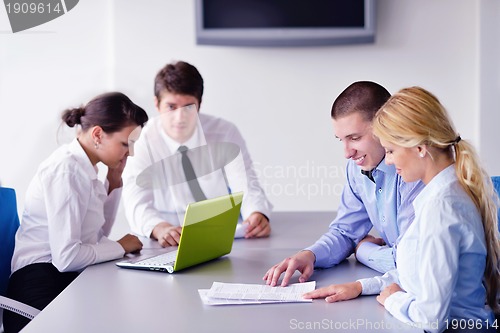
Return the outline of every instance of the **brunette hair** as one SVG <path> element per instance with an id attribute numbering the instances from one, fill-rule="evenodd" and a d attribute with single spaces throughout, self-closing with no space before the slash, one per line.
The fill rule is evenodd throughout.
<path id="1" fill-rule="evenodd" d="M 382 86 L 374 82 L 368 81 L 359 81 L 353 83 L 349 86 L 337 97 L 332 106 L 331 111 L 331 118 L 336 119 L 357 112 L 361 114 L 364 120 L 371 122 L 379 108 L 389 99 L 390 93 Z"/>
<path id="2" fill-rule="evenodd" d="M 180 61 L 168 64 L 161 69 L 156 75 L 154 83 L 154 93 L 157 99 L 161 101 L 161 93 L 166 90 L 171 93 L 177 94 L 194 96 L 198 101 L 199 104 L 201 104 L 204 87 L 203 78 L 195 66 L 183 61 Z"/>
<path id="3" fill-rule="evenodd" d="M 135 104 L 125 95 L 119 92 L 112 92 L 97 96 L 83 106 L 75 108 L 71 108 L 64 111 L 62 115 L 62 119 L 70 128 L 79 124 L 84 132 L 94 126 L 100 126 L 104 132 L 109 133 L 117 132 L 127 126 L 132 125 L 144 126 L 148 119 L 146 112 L 139 106 Z"/>

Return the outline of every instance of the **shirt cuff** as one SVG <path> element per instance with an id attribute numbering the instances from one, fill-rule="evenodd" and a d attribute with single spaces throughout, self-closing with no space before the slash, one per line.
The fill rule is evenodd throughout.
<path id="1" fill-rule="evenodd" d="M 98 263 L 116 259 L 123 257 L 125 253 L 125 251 L 121 245 L 117 242 L 111 240 L 106 237 L 102 237 L 98 244 L 94 245 L 96 252 L 96 263 Z"/>
<path id="2" fill-rule="evenodd" d="M 394 259 L 393 250 L 391 247 L 385 246 L 380 246 L 376 244 L 369 242 L 363 242 L 358 248 L 356 252 L 356 259 L 363 264 L 368 267 L 382 273 L 385 273 L 396 268 Z"/>
<path id="3" fill-rule="evenodd" d="M 371 253 L 377 250 L 380 246 L 371 242 L 366 241 L 359 245 L 359 246 L 357 250 L 356 251 L 356 259 L 360 262 L 367 266 L 368 263 L 370 258 Z"/>
<path id="4" fill-rule="evenodd" d="M 242 205 L 241 212 L 241 213 L 243 220 L 246 220 L 252 213 L 257 212 L 262 214 L 263 215 L 270 221 L 270 217 L 272 212 L 272 208 L 270 205 L 266 205 L 266 204 L 261 205 L 245 204 L 247 205 Z"/>
<path id="5" fill-rule="evenodd" d="M 155 218 L 153 219 L 152 219 L 145 224 L 142 229 L 143 232 L 141 236 L 146 236 L 144 237 L 152 238 L 152 234 L 153 230 L 158 224 L 163 222 L 167 222 L 173 225 L 175 225 L 175 223 L 172 223 L 172 222 L 165 219 L 159 218 Z"/>
<path id="6" fill-rule="evenodd" d="M 154 228 L 158 224 L 162 222 L 171 222 L 166 219 L 161 217 L 156 216 L 148 218 L 144 218 L 145 222 L 139 223 L 130 223 L 130 219 L 129 221 L 129 225 L 133 234 L 137 234 L 136 235 L 145 237 L 150 238 L 152 237 L 152 232 Z"/>
<path id="7" fill-rule="evenodd" d="M 385 299 L 384 305 L 385 309 L 392 315 L 399 320 L 409 324 L 417 324 L 427 332 L 429 331 L 427 323 L 417 323 L 412 320 L 409 316 L 409 306 L 413 300 L 408 293 L 401 291 L 397 291 L 392 294 Z"/>
<path id="8" fill-rule="evenodd" d="M 322 251 L 321 245 L 313 244 L 313 245 L 302 250 L 307 250 L 312 252 L 314 254 L 315 258 L 314 267 L 326 267 L 328 257 L 327 253 L 325 256 L 324 251 Z"/>
<path id="9" fill-rule="evenodd" d="M 362 291 L 361 294 L 364 295 L 370 295 L 379 294 L 381 291 L 381 282 L 378 280 L 374 278 L 367 278 L 363 279 L 356 280 L 358 281 L 356 282 L 360 282 L 362 287 Z"/>
<path id="10" fill-rule="evenodd" d="M 394 313 L 397 304 L 402 302 L 405 295 L 405 293 L 401 291 L 397 291 L 387 297 L 384 303 L 384 307 L 390 312 Z"/>

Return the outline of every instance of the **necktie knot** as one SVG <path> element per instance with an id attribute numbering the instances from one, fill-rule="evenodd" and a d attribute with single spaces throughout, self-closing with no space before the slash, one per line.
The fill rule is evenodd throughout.
<path id="1" fill-rule="evenodd" d="M 189 148 L 183 145 L 181 145 L 180 147 L 179 145 L 178 151 L 182 154 L 186 153 L 188 149 Z"/>

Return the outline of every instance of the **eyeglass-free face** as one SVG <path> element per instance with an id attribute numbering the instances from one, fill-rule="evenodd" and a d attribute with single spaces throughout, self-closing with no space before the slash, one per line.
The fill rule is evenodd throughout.
<path id="1" fill-rule="evenodd" d="M 162 119 L 162 125 L 164 130 L 167 135 L 180 144 L 185 142 L 190 139 L 194 132 L 197 124 L 199 102 L 196 97 L 189 95 L 174 94 L 167 91 L 165 91 L 160 94 L 161 100 L 155 99 L 156 108 Z"/>

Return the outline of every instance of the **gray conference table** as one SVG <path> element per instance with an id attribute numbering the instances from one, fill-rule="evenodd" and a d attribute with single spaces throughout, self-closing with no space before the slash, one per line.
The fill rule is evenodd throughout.
<path id="1" fill-rule="evenodd" d="M 369 331 L 385 332 L 418 331 L 396 320 L 377 302 L 374 296 L 364 296 L 354 300 L 329 304 L 321 299 L 308 303 L 208 306 L 203 304 L 198 293 L 198 289 L 209 289 L 214 281 L 233 283 L 264 283 L 261 279 L 268 268 L 314 242 L 327 228 L 335 213 L 290 212 L 273 214 L 272 219 L 273 234 L 270 238 L 249 240 L 235 239 L 232 252 L 224 257 L 174 274 L 124 269 L 117 267 L 113 261 L 89 267 L 30 323 L 22 332 L 69 332 L 73 333 L 118 332 L 247 332 L 283 332 L 319 330 L 324 331 Z M 311 279 L 317 281 L 317 288 L 334 283 L 342 283 L 379 274 L 357 262 L 352 257 L 333 268 L 315 271 Z M 157 243 L 147 240 L 141 254 L 147 255 L 166 250 L 157 248 Z M 296 283 L 299 276 L 297 272 L 291 282 Z"/>

